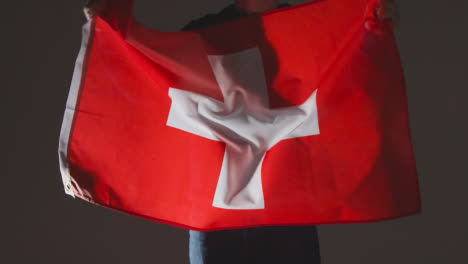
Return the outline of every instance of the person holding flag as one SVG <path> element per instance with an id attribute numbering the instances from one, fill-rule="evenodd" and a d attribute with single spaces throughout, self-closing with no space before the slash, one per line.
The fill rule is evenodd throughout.
<path id="1" fill-rule="evenodd" d="M 302 263 L 319 264 L 321 261 L 318 236 L 316 226 L 309 225 L 307 226 L 271 226 L 204 232 L 190 230 L 190 237 L 189 252 L 191 264 L 230 263 L 289 263 L 293 264 Z M 233 3 L 216 14 L 210 14 L 190 22 L 180 30 L 184 31 L 195 30 L 236 19 L 242 17 L 260 13 L 279 8 L 290 6 L 289 4 L 282 4 L 277 0 L 235 0 Z M 380 21 L 391 20 L 396 23 L 398 19 L 398 8 L 393 0 L 382 0 L 379 6 L 374 10 L 376 16 Z M 89 20 L 96 16 L 106 5 L 109 0 L 89 0 L 83 9 L 85 16 Z M 365 27 L 371 27 L 367 23 Z"/>

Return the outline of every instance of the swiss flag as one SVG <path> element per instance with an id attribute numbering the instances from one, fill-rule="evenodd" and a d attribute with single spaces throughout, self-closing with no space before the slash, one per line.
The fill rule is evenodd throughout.
<path id="1" fill-rule="evenodd" d="M 66 193 L 99 205 L 148 219 L 189 229 L 205 231 L 271 225 L 297 225 L 380 221 L 416 214 L 421 211 L 419 185 L 410 132 L 405 82 L 391 24 L 387 22 L 376 22 L 373 11 L 377 0 L 332 0 L 316 1 L 246 17 L 196 31 L 182 32 L 167 32 L 150 29 L 138 23 L 132 16 L 132 0 L 114 0 L 101 15 L 84 25 L 82 48 L 78 57 L 65 112 L 59 144 L 60 166 Z M 369 30 L 363 25 L 368 22 L 373 23 Z"/>

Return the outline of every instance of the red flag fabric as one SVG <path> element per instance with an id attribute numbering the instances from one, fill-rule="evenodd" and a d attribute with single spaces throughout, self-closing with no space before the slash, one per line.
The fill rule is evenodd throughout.
<path id="1" fill-rule="evenodd" d="M 206 231 L 272 225 L 300 225 L 381 221 L 417 214 L 421 209 L 418 179 L 410 132 L 405 82 L 391 23 L 375 21 L 373 9 L 378 2 L 373 0 L 337 0 L 315 1 L 250 16 L 198 30 L 185 32 L 165 32 L 148 28 L 138 23 L 132 15 L 133 1 L 114 0 L 98 17 L 84 25 L 82 47 L 78 57 L 65 112 L 59 143 L 60 167 L 66 193 L 102 206 L 155 221 L 193 230 Z M 366 22 L 372 23 L 371 30 L 364 27 Z"/>

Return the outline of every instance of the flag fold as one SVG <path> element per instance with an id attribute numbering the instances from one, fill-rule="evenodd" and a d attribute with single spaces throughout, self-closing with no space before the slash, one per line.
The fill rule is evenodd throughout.
<path id="1" fill-rule="evenodd" d="M 418 178 L 410 131 L 405 81 L 391 22 L 377 22 L 373 10 L 378 0 L 329 0 L 315 1 L 249 16 L 198 30 L 183 32 L 168 32 L 151 29 L 137 22 L 132 15 L 133 0 L 113 0 L 100 15 L 83 26 L 82 47 L 78 55 L 67 102 L 59 142 L 59 162 L 66 193 L 92 203 L 154 221 L 194 230 L 205 231 L 273 225 L 299 225 L 382 221 L 421 213 L 421 205 Z M 373 23 L 370 30 L 363 26 L 367 22 Z"/>

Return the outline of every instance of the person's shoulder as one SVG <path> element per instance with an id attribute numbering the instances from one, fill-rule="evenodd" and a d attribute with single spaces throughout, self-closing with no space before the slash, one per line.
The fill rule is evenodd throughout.
<path id="1" fill-rule="evenodd" d="M 235 10 L 235 8 L 234 4 L 231 4 L 223 9 L 217 13 L 211 13 L 197 19 L 192 20 L 186 25 L 180 30 L 182 31 L 195 30 L 215 24 L 219 23 L 222 20 L 229 18 Z"/>
<path id="2" fill-rule="evenodd" d="M 248 15 L 242 12 L 236 8 L 235 4 L 231 4 L 223 9 L 217 13 L 211 13 L 204 16 L 200 18 L 191 20 L 190 22 L 181 29 L 181 31 L 186 31 L 195 30 L 206 27 L 212 25 L 225 22 L 240 17 Z M 289 3 L 282 3 L 276 8 L 281 8 L 291 6 Z"/>
<path id="3" fill-rule="evenodd" d="M 216 15 L 214 14 L 209 14 L 200 18 L 191 20 L 191 21 L 182 28 L 181 31 L 187 31 L 194 30 L 207 26 L 209 26 L 213 20 L 214 20 Z"/>

